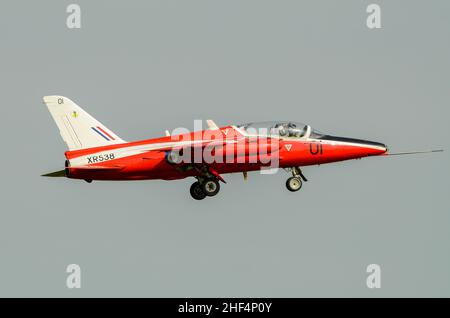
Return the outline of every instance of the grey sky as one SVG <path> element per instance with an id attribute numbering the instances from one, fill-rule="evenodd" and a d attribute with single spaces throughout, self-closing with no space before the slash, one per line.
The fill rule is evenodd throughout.
<path id="1" fill-rule="evenodd" d="M 39 174 L 62 168 L 66 148 L 42 100 L 43 95 L 58 94 L 69 97 L 127 141 L 159 136 L 177 127 L 192 128 L 194 119 L 213 119 L 220 125 L 253 121 L 284 119 L 305 122 L 324 132 L 385 142 L 394 151 L 449 148 L 450 3 L 446 1 L 194 1 L 78 1 L 82 10 L 82 29 L 69 31 L 66 26 L 66 6 L 73 1 L 5 1 L 0 12 L 0 82 L 2 102 L 2 122 L 0 129 L 3 136 L 0 224 L 0 296 L 104 296 L 195 297 L 240 296 L 267 297 L 354 296 L 370 297 L 395 296 L 450 296 L 449 210 L 449 153 L 359 160 L 303 169 L 309 180 L 298 193 L 289 193 L 283 184 L 289 175 L 283 172 L 267 177 L 252 172 L 245 183 L 241 175 L 225 175 L 227 182 L 217 197 L 199 202 L 190 199 L 188 190 L 192 181 L 96 182 L 41 178 Z M 382 30 L 370 30 L 365 26 L 367 4 L 374 2 L 382 6 Z M 380 263 L 382 270 L 382 289 L 369 291 L 365 284 L 367 264 Z M 67 290 L 65 267 L 72 262 L 82 267 L 82 289 Z"/>

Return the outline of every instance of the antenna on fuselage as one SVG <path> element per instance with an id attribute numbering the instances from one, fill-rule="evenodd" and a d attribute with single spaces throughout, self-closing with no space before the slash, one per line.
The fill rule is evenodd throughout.
<path id="1" fill-rule="evenodd" d="M 384 154 L 384 156 L 388 156 L 403 155 L 421 154 L 429 153 L 442 152 L 445 150 L 443 149 L 436 149 L 434 150 L 416 151 L 412 151 L 402 152 L 392 153 L 388 152 Z"/>

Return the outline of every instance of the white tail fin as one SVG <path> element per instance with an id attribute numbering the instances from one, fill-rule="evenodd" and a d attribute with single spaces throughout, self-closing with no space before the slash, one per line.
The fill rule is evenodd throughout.
<path id="1" fill-rule="evenodd" d="M 123 143 L 126 142 L 123 140 L 86 112 L 67 97 L 59 96 L 45 96 L 43 99 L 48 108 L 60 131 L 61 136 L 68 146 L 69 150 L 88 148 L 114 144 Z"/>

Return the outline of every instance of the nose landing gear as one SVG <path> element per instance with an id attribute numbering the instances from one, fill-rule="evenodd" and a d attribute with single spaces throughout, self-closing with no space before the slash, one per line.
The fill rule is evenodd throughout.
<path id="1" fill-rule="evenodd" d="M 287 189 L 292 192 L 295 192 L 301 189 L 302 185 L 302 180 L 306 182 L 308 181 L 301 171 L 302 170 L 298 167 L 292 167 L 291 170 L 293 176 L 287 179 L 286 184 Z"/>
<path id="2" fill-rule="evenodd" d="M 291 177 L 287 179 L 286 184 L 287 189 L 292 192 L 295 192 L 301 189 L 302 185 L 302 182 L 300 178 L 296 177 Z"/>

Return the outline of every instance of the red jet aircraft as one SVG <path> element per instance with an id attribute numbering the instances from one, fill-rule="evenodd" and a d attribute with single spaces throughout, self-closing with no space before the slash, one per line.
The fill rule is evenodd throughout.
<path id="1" fill-rule="evenodd" d="M 297 192 L 302 186 L 302 181 L 307 181 L 299 167 L 322 164 L 371 156 L 387 155 L 387 147 L 384 143 L 351 138 L 339 137 L 321 133 L 304 124 L 288 121 L 253 123 L 220 127 L 208 119 L 208 130 L 169 135 L 168 130 L 165 137 L 132 142 L 126 142 L 90 115 L 68 98 L 61 96 L 45 96 L 43 99 L 58 127 L 62 137 L 70 149 L 65 152 L 65 169 L 42 175 L 50 177 L 64 177 L 84 180 L 90 183 L 94 180 L 136 180 L 159 179 L 170 180 L 194 177 L 198 180 L 191 185 L 190 192 L 194 199 L 201 200 L 208 196 L 215 196 L 220 190 L 220 182 L 225 182 L 221 174 L 242 172 L 246 180 L 248 171 L 263 170 L 270 172 L 277 168 L 282 168 L 291 172 L 292 176 L 285 181 L 288 191 Z M 433 150 L 428 152 L 443 151 Z"/>

